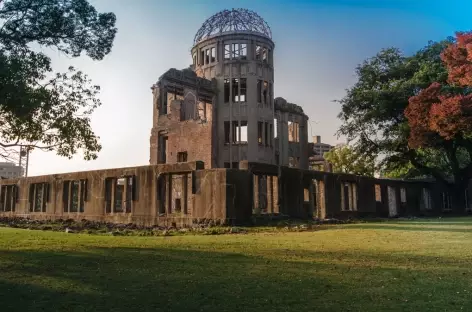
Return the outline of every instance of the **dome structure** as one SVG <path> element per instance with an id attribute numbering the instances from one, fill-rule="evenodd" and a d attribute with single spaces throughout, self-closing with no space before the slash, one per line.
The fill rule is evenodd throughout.
<path id="1" fill-rule="evenodd" d="M 215 14 L 206 20 L 196 34 L 194 38 L 194 45 L 201 41 L 213 36 L 225 33 L 234 32 L 249 32 L 258 34 L 266 37 L 272 40 L 272 36 L 270 28 L 263 18 L 253 11 L 246 9 L 234 9 L 230 10 L 224 10 Z"/>

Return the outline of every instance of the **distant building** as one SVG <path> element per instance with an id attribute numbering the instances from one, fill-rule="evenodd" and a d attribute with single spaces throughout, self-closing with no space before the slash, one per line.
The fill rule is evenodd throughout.
<path id="1" fill-rule="evenodd" d="M 309 158 L 309 163 L 310 169 L 314 170 L 323 171 L 330 171 L 328 167 L 330 166 L 327 163 L 324 158 L 324 153 L 328 152 L 334 148 L 334 146 L 321 142 L 321 136 L 313 136 L 313 143 L 309 143 L 309 149 L 310 153 Z"/>
<path id="2" fill-rule="evenodd" d="M 3 178 L 14 178 L 19 177 L 23 175 L 24 169 L 21 167 L 13 163 L 9 162 L 0 162 L 0 177 Z"/>

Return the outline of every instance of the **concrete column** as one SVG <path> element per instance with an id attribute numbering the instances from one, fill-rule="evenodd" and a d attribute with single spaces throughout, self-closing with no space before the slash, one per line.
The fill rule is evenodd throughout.
<path id="1" fill-rule="evenodd" d="M 326 197 L 325 186 L 324 181 L 317 181 L 317 191 L 318 199 L 317 203 L 318 213 L 318 218 L 323 219 L 327 218 L 326 217 Z"/>
<path id="2" fill-rule="evenodd" d="M 279 213 L 279 199 L 278 190 L 279 184 L 277 175 L 272 177 L 273 189 L 273 213 Z"/>

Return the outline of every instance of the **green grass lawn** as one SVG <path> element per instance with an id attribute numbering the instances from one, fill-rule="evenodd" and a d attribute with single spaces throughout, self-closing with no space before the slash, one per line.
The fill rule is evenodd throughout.
<path id="1" fill-rule="evenodd" d="M 0 311 L 250 311 L 472 311 L 472 218 L 461 218 L 354 224 L 330 227 L 326 230 L 313 232 L 259 233 L 240 235 L 153 237 L 100 236 L 0 228 Z"/>

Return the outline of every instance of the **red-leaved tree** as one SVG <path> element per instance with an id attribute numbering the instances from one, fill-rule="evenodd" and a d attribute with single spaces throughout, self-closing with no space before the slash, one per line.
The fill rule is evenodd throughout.
<path id="1" fill-rule="evenodd" d="M 456 42 L 448 46 L 441 54 L 441 58 L 448 72 L 448 84 L 433 83 L 429 86 L 410 98 L 405 113 L 410 129 L 410 134 L 408 142 L 411 149 L 430 148 L 442 150 L 451 166 L 452 177 L 449 179 L 443 178 L 438 174 L 434 176 L 450 187 L 457 208 L 464 207 L 464 191 L 472 177 L 472 62 L 472 32 L 461 32 L 456 34 Z M 458 154 L 466 152 L 470 160 L 466 166 L 461 165 L 458 159 Z"/>
<path id="2" fill-rule="evenodd" d="M 472 86 L 472 32 L 456 32 L 456 43 L 451 45 L 445 49 L 441 55 L 442 60 L 446 66 L 449 74 L 449 83 L 465 86 Z"/>

